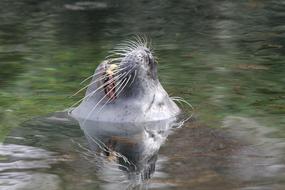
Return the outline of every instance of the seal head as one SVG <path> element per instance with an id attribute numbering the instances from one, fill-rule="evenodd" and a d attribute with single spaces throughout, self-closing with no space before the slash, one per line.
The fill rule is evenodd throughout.
<path id="1" fill-rule="evenodd" d="M 79 106 L 74 109 L 70 114 L 80 122 L 85 122 L 86 120 L 116 122 L 142 122 L 162 120 L 175 117 L 180 113 L 180 109 L 178 107 L 171 99 L 161 85 L 158 79 L 157 72 L 157 63 L 152 52 L 145 41 L 139 38 L 137 41 L 128 41 L 114 49 L 111 53 L 97 68 L 92 76 L 93 77 L 91 83 L 86 86 L 87 90 L 85 96 Z"/>

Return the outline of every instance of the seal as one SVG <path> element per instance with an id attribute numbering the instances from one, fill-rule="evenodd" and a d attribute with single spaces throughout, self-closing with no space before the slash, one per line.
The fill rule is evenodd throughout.
<path id="1" fill-rule="evenodd" d="M 83 81 L 84 82 L 91 78 L 92 78 L 91 82 L 83 88 L 79 90 L 76 94 L 87 88 L 87 90 L 84 98 L 77 102 L 81 104 L 70 112 L 71 116 L 80 122 L 92 121 L 115 122 L 143 122 L 156 121 L 174 118 L 181 112 L 179 108 L 169 96 L 162 86 L 158 79 L 157 66 L 157 62 L 151 49 L 145 39 L 138 37 L 134 40 L 125 41 L 114 49 L 113 49 L 103 62 L 99 64 L 94 74 Z"/>

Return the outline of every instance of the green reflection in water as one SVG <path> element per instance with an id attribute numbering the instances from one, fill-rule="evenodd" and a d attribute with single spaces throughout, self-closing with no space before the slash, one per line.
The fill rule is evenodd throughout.
<path id="1" fill-rule="evenodd" d="M 82 93 L 77 97 L 69 98 L 80 87 L 78 83 L 93 72 L 97 64 L 106 56 L 108 51 L 116 44 L 136 33 L 145 33 L 152 37 L 154 47 L 159 58 L 159 72 L 160 78 L 165 87 L 171 95 L 179 95 L 190 101 L 195 108 L 195 115 L 201 121 L 211 126 L 219 126 L 223 118 L 228 115 L 241 115 L 249 117 L 253 117 L 269 126 L 279 127 L 281 131 L 285 123 L 284 115 L 285 111 L 284 97 L 285 91 L 284 37 L 285 27 L 283 22 L 285 5 L 281 0 L 270 1 L 219 1 L 214 3 L 207 1 L 183 1 L 179 3 L 168 1 L 161 2 L 143 1 L 127 1 L 123 2 L 107 1 L 102 4 L 98 4 L 79 6 L 73 1 L 54 1 L 42 2 L 32 0 L 28 1 L 1 1 L 0 21 L 1 25 L 0 36 L 0 106 L 0 139 L 3 139 L 9 130 L 29 118 L 65 109 L 81 97 Z"/>

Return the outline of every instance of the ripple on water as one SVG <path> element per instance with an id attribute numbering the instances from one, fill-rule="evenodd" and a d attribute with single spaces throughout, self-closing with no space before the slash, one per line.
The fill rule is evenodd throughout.
<path id="1" fill-rule="evenodd" d="M 39 148 L 21 145 L 7 144 L 0 144 L 0 159 L 1 157 L 0 166 L 0 189 L 11 190 L 19 190 L 17 189 L 25 190 L 32 189 L 45 190 L 43 189 L 55 190 L 59 189 L 60 181 L 59 177 L 57 175 L 45 173 L 38 170 L 51 168 L 51 164 L 57 163 L 57 158 L 54 152 L 47 151 Z"/>
<path id="2" fill-rule="evenodd" d="M 65 4 L 64 7 L 65 9 L 75 11 L 91 10 L 100 9 L 98 10 L 103 9 L 109 8 L 108 7 L 107 3 L 103 2 L 84 1 L 80 2 L 77 2 L 73 4 Z"/>
<path id="3" fill-rule="evenodd" d="M 27 190 L 31 189 L 44 190 L 58 190 L 59 188 L 60 181 L 58 177 L 58 176 L 50 174 L 41 173 L 19 172 L 6 172 L 0 174 L 0 179 L 1 181 L 0 186 L 1 190 L 2 188 L 6 190 Z"/>
<path id="4" fill-rule="evenodd" d="M 230 136 L 244 144 L 241 148 L 234 152 L 231 156 L 234 164 L 229 172 L 231 177 L 237 177 L 242 180 L 247 182 L 260 184 L 266 182 L 271 184 L 275 182 L 284 178 L 285 169 L 284 154 L 285 148 L 285 144 L 284 139 L 271 137 L 271 134 L 275 132 L 276 130 L 265 126 L 250 118 L 229 116 L 225 118 L 224 123 L 224 127 L 228 128 L 230 132 Z"/>
<path id="5" fill-rule="evenodd" d="M 170 136 L 159 152 L 154 173 L 150 179 L 141 184 L 136 183 L 129 185 L 129 181 L 121 175 L 123 171 L 118 168 L 101 166 L 103 170 L 94 167 L 94 163 L 82 158 L 84 151 L 75 151 L 74 147 L 68 146 L 67 141 L 70 145 L 70 138 L 75 138 L 77 143 L 84 142 L 85 138 L 79 132 L 79 126 L 69 125 L 63 117 L 56 116 L 33 120 L 14 131 L 9 138 L 9 144 L 0 144 L 0 188 L 7 189 L 62 189 L 61 184 L 68 185 L 68 189 L 93 189 L 98 186 L 102 189 L 124 189 L 127 185 L 129 188 L 156 189 L 201 189 L 206 190 L 225 189 L 284 189 L 284 182 L 285 164 L 284 156 L 285 144 L 283 139 L 274 137 L 275 130 L 262 125 L 252 118 L 233 116 L 224 117 L 222 128 L 211 128 L 195 122 L 178 129 Z M 65 154 L 72 158 L 67 162 L 62 162 Z M 106 125 L 103 129 L 110 128 L 114 127 Z M 33 141 L 25 141 L 28 136 Z M 19 145 L 17 143 L 27 143 L 28 145 Z M 114 175 L 114 183 L 110 177 Z M 151 147 L 147 142 L 146 146 Z M 95 134 L 99 134 L 97 129 Z M 124 139 L 114 138 L 118 140 Z"/>
<path id="6" fill-rule="evenodd" d="M 168 161 L 164 163 L 164 167 L 159 170 L 167 174 L 166 178 L 155 177 L 152 179 L 153 183 L 174 185 L 178 189 L 209 189 L 213 190 L 218 189 L 284 189 L 285 165 L 284 155 L 285 147 L 284 139 L 273 137 L 275 130 L 262 125 L 252 118 L 233 116 L 224 117 L 222 128 L 210 128 L 198 123 L 190 124 L 176 131 L 174 135 L 170 136 L 165 146 L 162 147 L 161 154 L 168 157 Z"/>

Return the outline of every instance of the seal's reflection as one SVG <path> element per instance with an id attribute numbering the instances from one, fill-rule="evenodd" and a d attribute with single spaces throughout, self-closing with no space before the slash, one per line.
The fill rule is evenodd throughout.
<path id="1" fill-rule="evenodd" d="M 89 146 L 88 152 L 84 154 L 88 160 L 94 162 L 98 168 L 100 178 L 104 181 L 126 183 L 136 185 L 150 178 L 154 172 L 160 146 L 161 146 L 173 128 L 175 121 L 173 118 L 172 120 L 168 120 L 140 123 L 114 123 L 89 121 L 79 122 L 82 130 L 83 130 L 88 142 Z"/>

